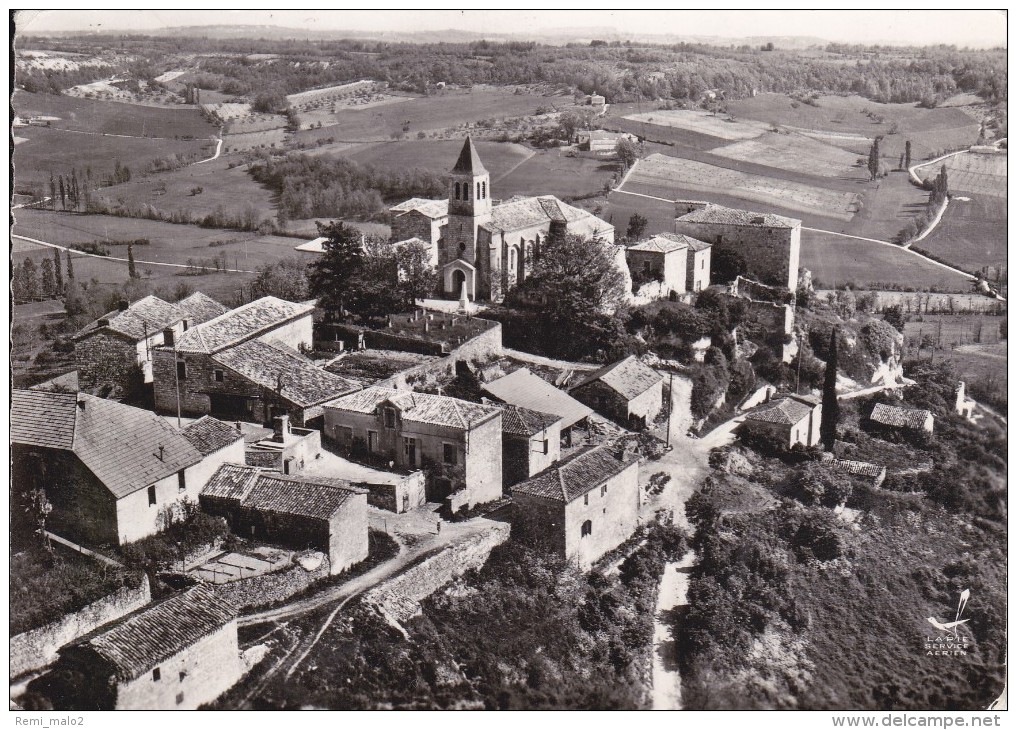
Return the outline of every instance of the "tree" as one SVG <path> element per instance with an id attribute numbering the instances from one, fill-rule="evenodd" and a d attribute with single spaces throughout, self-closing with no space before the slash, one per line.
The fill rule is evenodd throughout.
<path id="1" fill-rule="evenodd" d="M 574 112 L 563 112 L 559 117 L 558 123 L 560 138 L 564 139 L 570 143 L 573 139 L 578 129 L 584 126 L 584 119 Z"/>
<path id="2" fill-rule="evenodd" d="M 713 250 L 711 261 L 711 275 L 717 283 L 725 283 L 733 281 L 740 275 L 748 274 L 748 266 L 745 258 L 739 252 L 726 248 Z"/>
<path id="3" fill-rule="evenodd" d="M 60 259 L 59 249 L 53 248 L 53 264 L 55 280 L 56 290 L 58 296 L 63 293 L 64 288 L 61 257 Z"/>
<path id="4" fill-rule="evenodd" d="M 884 320 L 894 327 L 894 328 L 903 333 L 908 319 L 903 307 L 900 303 L 886 309 L 883 314 Z"/>
<path id="5" fill-rule="evenodd" d="M 634 213 L 630 216 L 626 233 L 626 238 L 630 240 L 638 240 L 643 234 L 648 224 L 648 219 L 637 213 Z"/>
<path id="6" fill-rule="evenodd" d="M 831 332 L 822 396 L 822 413 L 820 427 L 820 435 L 826 451 L 832 451 L 837 437 L 837 427 L 839 419 L 839 405 L 836 392 L 837 374 L 838 367 L 837 342 L 838 330 L 835 326 Z"/>
<path id="7" fill-rule="evenodd" d="M 323 254 L 310 265 L 308 272 L 308 282 L 311 295 L 319 298 L 319 306 L 334 315 L 343 316 L 343 312 L 352 304 L 352 282 L 362 266 L 365 257 L 362 240 L 362 235 L 360 231 L 339 221 L 326 224 L 321 222 L 317 223 L 319 235 L 326 239 L 323 243 Z"/>
<path id="8" fill-rule="evenodd" d="M 74 273 L 71 255 L 69 248 L 64 252 L 66 253 L 67 273 L 68 280 L 69 282 L 74 280 Z"/>
<path id="9" fill-rule="evenodd" d="M 616 153 L 623 164 L 625 168 L 629 168 L 635 163 L 638 158 L 638 147 L 636 143 L 627 138 L 620 138 L 616 147 Z"/>
<path id="10" fill-rule="evenodd" d="M 438 275 L 431 263 L 431 253 L 427 246 L 420 242 L 414 242 L 400 247 L 395 253 L 400 293 L 410 308 L 415 306 L 416 299 L 431 296 L 436 290 L 438 283 Z"/>
<path id="11" fill-rule="evenodd" d="M 879 137 L 876 137 L 871 145 L 868 158 L 868 170 L 870 174 L 870 179 L 874 180 L 878 177 L 879 171 L 879 161 L 880 157 L 879 144 Z"/>
<path id="12" fill-rule="evenodd" d="M 26 300 L 34 299 L 38 294 L 39 287 L 38 283 L 36 266 L 32 260 L 26 257 L 21 266 L 17 268 L 13 284 L 20 298 Z"/>
<path id="13" fill-rule="evenodd" d="M 64 177 L 61 175 L 59 179 L 59 192 L 61 203 L 62 210 L 66 210 L 66 194 L 65 190 Z"/>
<path id="14" fill-rule="evenodd" d="M 130 279 L 138 278 L 133 252 L 133 244 L 128 243 L 127 249 L 128 267 L 128 274 Z"/>
<path id="15" fill-rule="evenodd" d="M 56 286 L 52 263 L 50 259 L 43 259 L 40 265 L 41 283 L 40 281 L 41 293 L 45 296 L 52 296 L 56 294 Z"/>
<path id="16" fill-rule="evenodd" d="M 911 142 L 909 139 L 905 144 L 904 159 L 904 163 L 903 165 L 905 169 L 909 169 L 911 165 Z"/>
<path id="17" fill-rule="evenodd" d="M 57 185 L 54 177 L 51 171 L 49 182 L 50 197 L 51 207 L 55 209 L 56 205 L 57 191 Z"/>
<path id="18" fill-rule="evenodd" d="M 291 301 L 301 301 L 309 299 L 308 268 L 304 261 L 295 257 L 290 257 L 258 268 L 258 274 L 252 284 L 252 297 L 272 296 Z"/>

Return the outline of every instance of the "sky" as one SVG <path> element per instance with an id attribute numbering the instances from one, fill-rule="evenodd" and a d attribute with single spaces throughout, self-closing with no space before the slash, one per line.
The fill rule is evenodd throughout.
<path id="1" fill-rule="evenodd" d="M 950 44 L 979 47 L 1005 46 L 1007 38 L 1006 12 L 998 10 L 713 10 L 684 11 L 668 10 L 553 10 L 541 11 L 487 10 L 275 10 L 46 10 L 25 12 L 19 19 L 22 32 L 105 30 L 142 31 L 165 27 L 212 25 L 269 25 L 320 30 L 400 31 L 460 29 L 478 32 L 514 33 L 589 27 L 615 27 L 620 33 L 653 35 L 664 34 L 731 37 L 760 36 L 813 36 L 832 41 L 856 43 L 895 43 L 905 45 Z"/>

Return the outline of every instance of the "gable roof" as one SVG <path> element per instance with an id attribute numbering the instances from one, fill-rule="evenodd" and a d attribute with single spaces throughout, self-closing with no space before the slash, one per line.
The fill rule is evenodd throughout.
<path id="1" fill-rule="evenodd" d="M 802 396 L 784 395 L 775 398 L 769 402 L 762 405 L 745 416 L 746 420 L 787 425 L 795 425 L 808 416 L 816 404 Z"/>
<path id="2" fill-rule="evenodd" d="M 206 496 L 239 501 L 249 492 L 261 471 L 258 467 L 235 464 L 225 463 L 220 465 L 200 492 L 201 496 Z"/>
<path id="3" fill-rule="evenodd" d="M 494 381 L 482 385 L 482 389 L 500 401 L 532 410 L 556 415 L 562 418 L 562 429 L 567 428 L 592 414 L 593 410 L 536 375 L 526 368 L 522 368 Z"/>
<path id="4" fill-rule="evenodd" d="M 153 335 L 183 319 L 184 315 L 180 308 L 153 295 L 149 295 L 133 303 L 125 311 L 115 310 L 88 324 L 74 335 L 74 339 L 80 339 L 104 329 L 136 341 L 144 339 L 146 335 Z M 101 324 L 104 320 L 107 324 Z"/>
<path id="5" fill-rule="evenodd" d="M 922 429 L 928 418 L 932 416 L 931 411 L 922 409 L 913 409 L 882 404 L 876 404 L 870 416 L 870 420 L 887 426 L 900 427 L 916 430 Z"/>
<path id="6" fill-rule="evenodd" d="M 529 479 L 512 487 L 513 494 L 522 493 L 564 503 L 569 503 L 590 492 L 638 461 L 638 455 L 625 455 L 620 459 L 610 452 L 607 446 L 601 445 L 578 452 Z"/>
<path id="7" fill-rule="evenodd" d="M 492 232 L 510 232 L 544 224 L 554 220 L 569 223 L 573 223 L 582 220 L 590 220 L 602 225 L 603 229 L 613 229 L 611 225 L 589 212 L 566 203 L 552 195 L 534 197 L 517 197 L 492 207 L 491 217 L 489 221 L 482 224 L 481 227 Z"/>
<path id="8" fill-rule="evenodd" d="M 203 323 L 228 312 L 229 308 L 201 292 L 196 292 L 179 301 L 176 305 L 189 321 L 189 326 L 194 326 Z"/>
<path id="9" fill-rule="evenodd" d="M 261 511 L 320 519 L 329 519 L 355 494 L 365 494 L 366 490 L 353 488 L 349 483 L 340 480 L 317 477 L 307 478 L 284 476 L 274 473 L 262 473 L 254 481 L 253 486 L 241 502 L 244 507 Z"/>
<path id="10" fill-rule="evenodd" d="M 621 360 L 608 365 L 587 375 L 568 390 L 573 391 L 595 381 L 600 381 L 619 394 L 630 400 L 640 395 L 663 381 L 663 376 L 642 362 L 636 356 L 631 355 Z"/>
<path id="11" fill-rule="evenodd" d="M 433 219 L 440 219 L 448 216 L 448 199 L 434 199 L 412 198 L 389 208 L 390 211 L 398 214 L 407 213 L 413 211 L 418 212 L 427 217 Z"/>
<path id="12" fill-rule="evenodd" d="M 213 417 L 206 415 L 182 429 L 180 433 L 202 456 L 206 456 L 234 444 L 239 440 L 243 440 L 243 436 L 236 428 Z"/>
<path id="13" fill-rule="evenodd" d="M 452 169 L 452 173 L 475 175 L 483 174 L 488 172 L 481 161 L 471 137 L 468 135 L 455 165 Z"/>
<path id="14" fill-rule="evenodd" d="M 680 222 L 701 223 L 720 223 L 733 225 L 776 228 L 793 228 L 801 226 L 801 220 L 767 213 L 759 213 L 712 204 L 708 204 L 703 207 L 681 216 L 676 220 Z"/>
<path id="15" fill-rule="evenodd" d="M 311 312 L 314 308 L 313 304 L 289 302 L 272 296 L 266 296 L 225 313 L 189 329 L 181 335 L 176 345 L 178 352 L 215 353 L 246 340 L 286 322 Z"/>
<path id="16" fill-rule="evenodd" d="M 77 393 L 61 393 L 33 390 L 13 390 L 11 398 L 11 442 L 18 444 L 68 450 L 73 446 L 76 411 Z"/>
<path id="17" fill-rule="evenodd" d="M 205 584 L 199 584 L 160 602 L 149 605 L 83 637 L 68 647 L 70 651 L 83 648 L 95 653 L 110 663 L 119 679 L 128 680 L 136 678 L 226 625 L 236 617 L 236 608 L 217 596 L 213 588 Z"/>
<path id="18" fill-rule="evenodd" d="M 365 414 L 374 414 L 381 403 L 389 402 L 399 410 L 404 421 L 443 426 L 463 430 L 467 430 L 501 413 L 501 409 L 493 406 L 480 404 L 445 396 L 371 386 L 362 390 L 339 398 L 325 404 L 325 408 Z"/>
<path id="19" fill-rule="evenodd" d="M 562 420 L 561 416 L 541 412 L 513 405 L 505 405 L 502 410 L 502 429 L 503 433 L 527 436 L 532 436 L 545 430 L 554 424 Z"/>
<path id="20" fill-rule="evenodd" d="M 319 237 L 295 246 L 294 249 L 298 251 L 314 253 L 324 253 L 324 242 L 328 240 L 327 237 Z"/>
<path id="21" fill-rule="evenodd" d="M 653 235 L 647 239 L 634 243 L 627 247 L 627 250 L 643 252 L 662 253 L 666 254 L 671 253 L 689 248 L 689 243 L 690 237 L 679 234 L 664 232 Z"/>
<path id="22" fill-rule="evenodd" d="M 12 442 L 71 451 L 117 499 L 122 498 L 201 461 L 202 455 L 191 443 L 155 413 L 83 393 L 75 394 L 50 393 L 43 391 L 13 391 Z"/>
<path id="23" fill-rule="evenodd" d="M 280 343 L 257 340 L 251 340 L 213 354 L 212 360 L 228 368 L 261 387 L 277 392 L 283 398 L 301 407 L 316 405 L 342 394 L 347 393 L 360 387 L 359 383 L 341 377 L 316 366 L 313 362 L 298 352 Z M 281 381 L 282 387 L 278 390 Z"/>

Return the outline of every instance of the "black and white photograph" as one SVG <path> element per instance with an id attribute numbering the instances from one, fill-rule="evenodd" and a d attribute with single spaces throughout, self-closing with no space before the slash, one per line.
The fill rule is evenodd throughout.
<path id="1" fill-rule="evenodd" d="M 683 711 L 664 723 L 764 722 L 764 727 L 1005 727 L 1008 646 L 1007 9 L 546 9 L 10 10 L 9 637 L 11 725 L 135 728 L 150 718 L 112 710 L 319 710 L 312 728 L 376 720 L 335 711 Z M 771 710 L 765 719 L 699 713 Z M 221 716 L 202 714 L 197 727 L 222 727 Z"/>

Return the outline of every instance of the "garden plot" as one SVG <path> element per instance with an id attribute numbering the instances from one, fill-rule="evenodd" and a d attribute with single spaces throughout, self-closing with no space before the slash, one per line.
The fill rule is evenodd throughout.
<path id="1" fill-rule="evenodd" d="M 839 177 L 850 175 L 855 171 L 858 156 L 850 152 L 801 135 L 768 133 L 763 136 L 711 150 L 712 154 L 732 159 L 764 165 L 775 168 L 830 177 Z"/>
<path id="2" fill-rule="evenodd" d="M 813 186 L 730 170 L 694 161 L 656 154 L 639 161 L 623 187 L 623 191 L 674 200 L 693 193 L 707 199 L 717 194 L 847 221 L 851 219 L 857 196 L 853 193 L 829 190 Z"/>
<path id="3" fill-rule="evenodd" d="M 757 138 L 770 129 L 770 124 L 756 121 L 734 121 L 726 115 L 720 116 L 705 112 L 686 110 L 658 111 L 629 115 L 625 119 L 656 125 L 681 129 L 728 140 L 745 140 Z"/>

